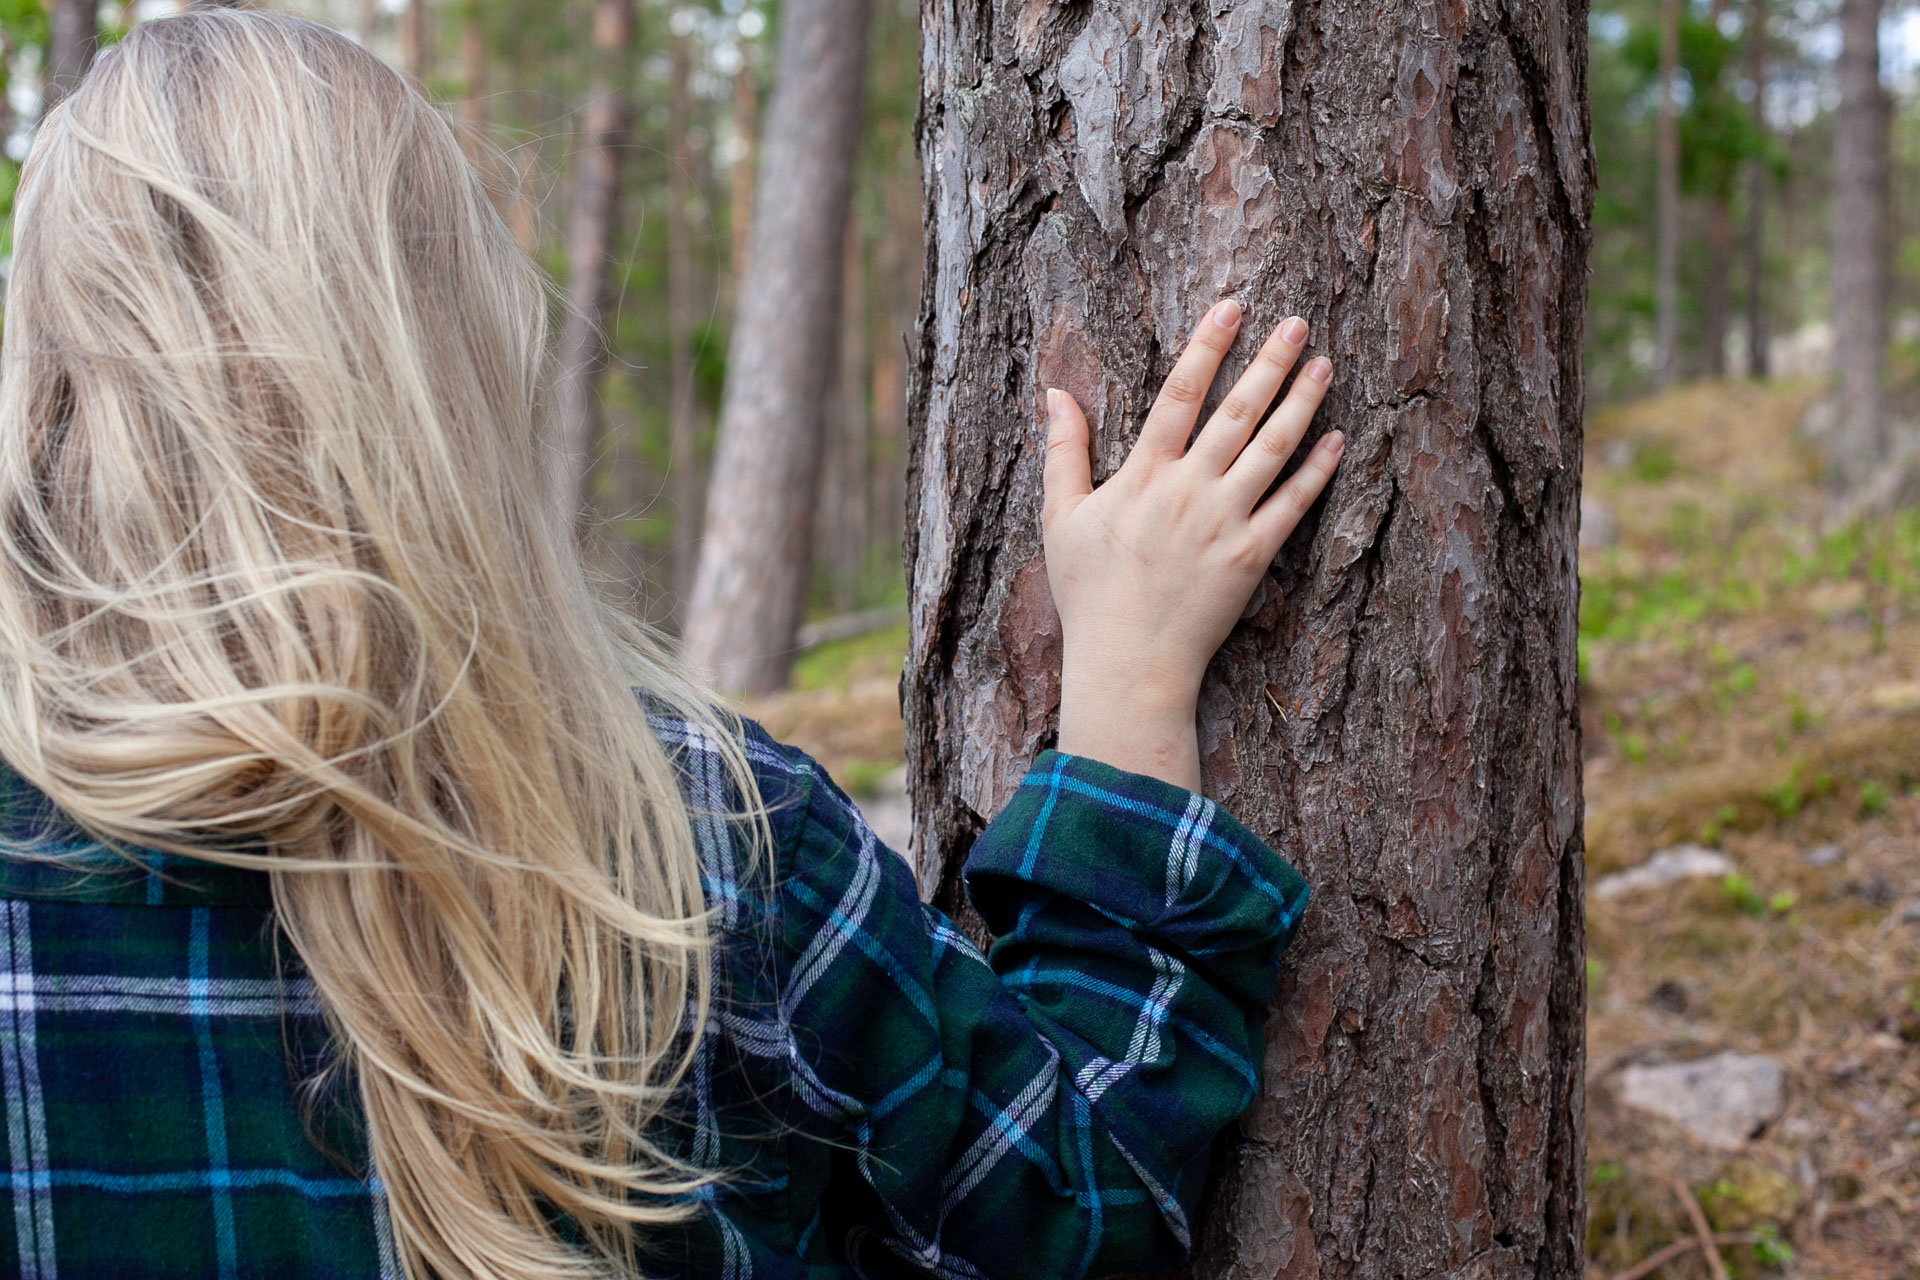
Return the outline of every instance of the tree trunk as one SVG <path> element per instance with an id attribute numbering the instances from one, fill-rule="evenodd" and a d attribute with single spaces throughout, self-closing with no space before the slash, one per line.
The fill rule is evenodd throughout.
<path id="1" fill-rule="evenodd" d="M 688 657 L 724 689 L 756 695 L 778 689 L 786 678 L 804 605 L 821 443 L 823 402 L 834 362 L 841 302 L 841 249 L 850 202 L 872 0 L 791 0 L 783 7 L 773 87 L 761 147 L 750 247 L 732 339 L 701 553 L 686 631 Z"/>
<path id="2" fill-rule="evenodd" d="M 356 0 L 354 30 L 355 37 L 363 47 L 372 48 L 373 36 L 379 12 L 379 0 Z"/>
<path id="3" fill-rule="evenodd" d="M 1880 83 L 1878 30 L 1881 0 L 1841 0 L 1842 48 L 1838 63 L 1840 102 L 1834 124 L 1831 279 L 1835 365 L 1839 381 L 1839 410 L 1834 456 L 1840 480 L 1856 491 L 1885 471 L 1893 445 L 1882 392 L 1886 318 L 1886 196 L 1889 160 L 1887 100 Z"/>
<path id="4" fill-rule="evenodd" d="M 1765 212 L 1768 188 L 1766 156 L 1762 155 L 1749 161 L 1746 175 L 1747 193 L 1743 251 L 1745 283 L 1745 322 L 1748 377 L 1767 378 L 1770 374 L 1770 332 L 1766 307 L 1765 250 Z M 1751 117 L 1756 137 L 1768 137 L 1768 123 L 1765 110 L 1765 91 L 1767 75 L 1769 14 L 1767 0 L 1751 0 L 1744 52 L 1747 76 L 1752 86 Z"/>
<path id="5" fill-rule="evenodd" d="M 674 597 L 682 600 L 691 589 L 697 552 L 702 479 L 698 455 L 694 355 L 692 345 L 695 306 L 693 249 L 688 206 L 692 196 L 694 155 L 688 137 L 691 126 L 690 55 L 686 36 L 675 36 L 672 45 L 669 93 L 669 132 L 668 291 L 670 403 L 669 444 L 673 502 L 673 548 L 670 564 Z"/>
<path id="6" fill-rule="evenodd" d="M 98 0 L 50 0 L 50 18 L 48 59 L 43 84 L 43 114 L 52 110 L 77 84 L 89 68 L 97 46 L 98 34 L 97 20 Z"/>
<path id="7" fill-rule="evenodd" d="M 486 36 L 478 5 L 469 5 L 462 19 L 460 47 L 463 87 L 458 116 L 461 129 L 463 147 L 474 164 L 490 171 L 491 164 L 486 137 L 488 123 L 489 63 Z"/>
<path id="8" fill-rule="evenodd" d="M 632 107 L 625 89 L 625 63 L 631 56 L 634 32 L 635 0 L 597 0 L 593 36 L 596 63 L 576 166 L 569 236 L 568 276 L 569 304 L 560 339 L 555 398 L 558 430 L 563 442 L 563 459 L 554 474 L 554 510 L 580 530 L 590 508 L 593 451 L 602 421 L 598 387 L 608 357 L 606 331 L 613 296 L 614 242 L 623 156 L 629 141 Z"/>
<path id="9" fill-rule="evenodd" d="M 1731 195 L 1715 193 L 1710 199 L 1706 234 L 1708 267 L 1702 301 L 1703 372 L 1706 377 L 1718 379 L 1726 376 L 1726 344 L 1729 325 L 1734 234 Z"/>
<path id="10" fill-rule="evenodd" d="M 1209 672 L 1199 710 L 1206 790 L 1305 872 L 1316 894 L 1270 1018 L 1263 1096 L 1217 1155 L 1217 1180 L 1191 1273 L 1203 1277 L 1566 1278 L 1582 1274 L 1583 928 L 1575 573 L 1583 398 L 1580 355 L 1592 174 L 1587 122 L 1585 5 L 1432 5 L 1414 0 L 1092 0 L 1091 6 L 1003 8 L 986 0 L 925 0 L 921 117 L 928 251 L 914 384 L 908 534 L 912 652 L 903 682 L 919 875 L 939 906 L 961 912 L 958 871 L 967 847 L 1057 729 L 1060 646 L 1039 540 L 1045 387 L 1070 390 L 1096 421 L 1096 477 L 1117 467 L 1190 328 L 1216 298 L 1241 298 L 1249 317 L 1223 388 L 1282 316 L 1304 314 L 1337 373 L 1321 422 L 1347 431 L 1346 456 L 1329 496 L 1284 552 Z"/>
<path id="11" fill-rule="evenodd" d="M 736 71 L 733 88 L 733 126 L 738 142 L 731 169 L 730 216 L 730 272 L 735 296 L 746 273 L 754 197 L 754 185 L 759 127 L 758 112 L 758 92 L 753 64 L 754 46 L 744 39 L 739 46 L 740 63 Z"/>
<path id="12" fill-rule="evenodd" d="M 408 0 L 401 27 L 401 51 L 404 68 L 422 92 L 426 91 L 429 78 L 433 70 L 433 39 L 431 27 L 430 0 Z"/>
<path id="13" fill-rule="evenodd" d="M 867 495 L 871 456 L 866 366 L 865 249 L 857 210 L 849 217 L 843 259 L 842 310 L 838 365 L 828 403 L 831 416 L 825 433 L 820 495 L 815 528 L 817 568 L 824 571 L 833 609 L 841 614 L 854 610 L 866 557 L 868 530 Z"/>
<path id="14" fill-rule="evenodd" d="M 1680 53 L 1681 0 L 1661 0 L 1660 23 L 1659 91 L 1656 142 L 1656 235 L 1655 330 L 1652 383 L 1657 390 L 1671 385 L 1677 376 L 1679 242 L 1681 237 L 1680 185 L 1680 154 L 1676 89 Z"/>

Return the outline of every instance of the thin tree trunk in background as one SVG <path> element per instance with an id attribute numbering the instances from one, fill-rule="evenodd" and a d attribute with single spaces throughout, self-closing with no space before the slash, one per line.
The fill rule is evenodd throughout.
<path id="1" fill-rule="evenodd" d="M 1655 330 L 1652 383 L 1657 390 L 1671 385 L 1677 376 L 1679 242 L 1681 235 L 1679 167 L 1680 155 L 1676 93 L 1682 8 L 1681 0 L 1661 0 L 1660 21 L 1659 91 L 1656 142 L 1656 237 Z"/>
<path id="2" fill-rule="evenodd" d="M 1702 336 L 1705 377 L 1718 379 L 1726 376 L 1726 345 L 1730 319 L 1732 262 L 1734 249 L 1733 209 L 1729 195 L 1711 196 L 1706 231 L 1708 270 L 1702 301 Z"/>
<path id="3" fill-rule="evenodd" d="M 490 166 L 486 137 L 488 122 L 489 62 L 486 36 L 478 5 L 469 3 L 462 18 L 460 47 L 463 85 L 463 96 L 458 106 L 463 146 L 473 164 Z"/>
<path id="4" fill-rule="evenodd" d="M 98 0 L 50 0 L 49 46 L 43 93 L 43 114 L 52 110 L 80 80 L 89 68 L 97 46 L 98 34 L 97 18 Z"/>
<path id="5" fill-rule="evenodd" d="M 758 156 L 759 125 L 758 114 L 758 94 L 753 63 L 753 45 L 743 41 L 740 45 L 740 64 L 736 71 L 733 88 L 733 118 L 735 132 L 740 141 L 733 160 L 731 176 L 730 223 L 731 232 L 730 271 L 735 295 L 745 277 L 753 215 L 755 174 Z"/>
<path id="6" fill-rule="evenodd" d="M 596 64 L 576 161 L 569 235 L 568 278 L 569 305 L 559 346 L 555 400 L 563 457 L 553 476 L 555 512 L 579 530 L 591 503 L 592 454 L 602 421 L 598 386 L 608 358 L 606 333 L 613 297 L 614 244 L 622 163 L 629 140 L 633 107 L 624 88 L 625 65 L 631 56 L 634 36 L 635 0 L 596 0 L 593 37 Z"/>
<path id="7" fill-rule="evenodd" d="M 850 202 L 872 0 L 788 0 L 782 11 L 774 82 L 761 144 L 747 273 L 741 280 L 701 552 L 686 634 L 688 656 L 696 667 L 729 691 L 757 694 L 777 689 L 785 682 L 804 605 L 821 446 L 823 400 L 835 358 L 841 300 L 841 250 Z"/>
<path id="8" fill-rule="evenodd" d="M 1045 387 L 1067 388 L 1095 421 L 1097 477 L 1115 470 L 1193 324 L 1222 295 L 1242 299 L 1250 313 L 1223 387 L 1281 318 L 1298 310 L 1338 365 L 1320 427 L 1347 431 L 1346 455 L 1328 498 L 1294 537 L 1210 670 L 1198 712 L 1206 790 L 1304 871 L 1315 895 L 1276 997 L 1260 1099 L 1223 1148 L 1190 1275 L 1268 1280 L 1575 1280 L 1583 1268 L 1583 934 L 1576 551 L 1583 413 L 1581 343 L 1593 170 L 1586 126 L 1586 8 L 1497 0 L 1470 8 L 1402 0 L 1112 0 L 1011 12 L 995 0 L 925 0 L 921 118 L 927 254 L 912 410 L 909 533 L 911 652 L 903 681 L 918 871 L 938 906 L 959 912 L 961 858 L 1057 729 L 1061 644 L 1039 540 Z"/>
<path id="9" fill-rule="evenodd" d="M 363 47 L 372 48 L 373 35 L 378 18 L 379 8 L 378 0 L 356 0 L 354 30 L 355 38 Z"/>
<path id="10" fill-rule="evenodd" d="M 424 92 L 433 68 L 433 35 L 431 27 L 430 0 L 408 0 L 401 26 L 401 53 L 403 65 L 407 73 Z"/>
<path id="11" fill-rule="evenodd" d="M 669 126 L 668 295 L 670 402 L 669 442 L 673 505 L 673 548 L 670 563 L 672 590 L 681 603 L 691 590 L 698 551 L 702 478 L 699 464 L 692 340 L 695 312 L 692 237 L 687 208 L 691 199 L 694 155 L 687 136 L 691 127 L 690 54 L 686 37 L 675 36 L 672 45 L 669 96 Z"/>
<path id="12" fill-rule="evenodd" d="M 1770 334 L 1766 303 L 1765 253 L 1765 213 L 1768 189 L 1766 157 L 1762 156 L 1749 160 L 1746 176 L 1746 221 L 1744 230 L 1745 322 L 1748 375 L 1755 378 L 1770 377 Z M 1748 80 L 1752 86 L 1751 119 L 1757 137 L 1769 136 L 1765 104 L 1768 54 L 1768 0 L 1751 0 L 1744 53 Z"/>
<path id="13" fill-rule="evenodd" d="M 820 498 L 815 529 L 816 561 L 826 573 L 833 609 L 844 614 L 854 608 L 866 551 L 868 474 L 871 465 L 866 365 L 865 251 L 857 212 L 849 218 L 843 259 L 842 314 L 838 365 L 828 403 L 831 415 L 825 435 Z"/>
<path id="14" fill-rule="evenodd" d="M 1885 470 L 1892 444 L 1882 386 L 1886 332 L 1886 198 L 1888 174 L 1888 104 L 1879 79 L 1879 0 L 1841 0 L 1842 46 L 1837 68 L 1841 97 L 1834 124 L 1831 278 L 1835 365 L 1839 383 L 1839 411 L 1833 459 L 1847 488 L 1857 490 Z"/>

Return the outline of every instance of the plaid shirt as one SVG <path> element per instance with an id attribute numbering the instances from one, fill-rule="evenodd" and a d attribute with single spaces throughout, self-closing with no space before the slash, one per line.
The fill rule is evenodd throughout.
<path id="1" fill-rule="evenodd" d="M 1056 752 L 1041 754 L 1003 814 L 979 837 L 964 869 L 970 896 L 998 937 L 989 960 L 916 895 L 914 878 L 813 760 L 748 726 L 748 758 L 773 813 L 775 874 L 743 866 L 726 827 L 695 818 L 708 898 L 719 914 L 721 992 L 666 1140 L 709 1167 L 731 1171 L 689 1227 L 648 1243 L 648 1274 L 722 1277 L 1067 1277 L 1173 1265 L 1187 1250 L 1212 1138 L 1250 1103 L 1260 1073 L 1262 1012 L 1308 892 L 1297 873 L 1210 801 L 1171 785 Z M 379 1181 L 369 1172 L 350 1083 L 318 1100 L 300 1091 L 329 1053 L 312 986 L 275 930 L 265 875 L 158 854 L 144 870 L 104 853 L 20 778 L 1 765 L 0 895 L 6 962 L 0 1041 L 12 1230 L 0 1226 L 0 1268 L 29 1278 L 135 1276 L 360 1280 L 400 1276 Z M 712 745 L 684 722 L 655 717 L 697 813 L 728 802 Z"/>

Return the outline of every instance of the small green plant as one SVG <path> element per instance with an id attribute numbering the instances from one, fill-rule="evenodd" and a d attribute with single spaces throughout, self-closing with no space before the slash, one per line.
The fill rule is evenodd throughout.
<path id="1" fill-rule="evenodd" d="M 1784 915 L 1791 911 L 1797 904 L 1797 894 L 1791 890 L 1783 890 L 1775 893 L 1767 899 L 1767 910 L 1771 913 L 1777 915 Z"/>
<path id="2" fill-rule="evenodd" d="M 1741 873 L 1733 872 L 1724 876 L 1721 883 L 1723 892 L 1731 905 L 1744 914 L 1757 917 L 1766 914 L 1768 907 L 1767 901 L 1759 892 L 1750 878 Z"/>
<path id="3" fill-rule="evenodd" d="M 1815 723 L 1815 716 L 1799 691 L 1789 691 L 1786 696 L 1792 733 L 1796 735 L 1804 734 Z"/>
<path id="4" fill-rule="evenodd" d="M 1777 1224 L 1769 1222 L 1760 1224 L 1755 1231 L 1753 1246 L 1755 1257 L 1763 1266 L 1783 1269 L 1791 1265 L 1795 1255 L 1792 1246 L 1780 1238 Z"/>
<path id="5" fill-rule="evenodd" d="M 1863 816 L 1878 816 L 1886 813 L 1890 807 L 1892 796 L 1890 789 L 1880 783 L 1870 781 L 1860 784 L 1860 810 Z"/>
<path id="6" fill-rule="evenodd" d="M 1674 475 L 1680 469 L 1677 452 L 1672 442 L 1661 437 L 1640 441 L 1634 449 L 1630 469 L 1635 479 L 1644 483 L 1658 483 Z"/>
<path id="7" fill-rule="evenodd" d="M 1702 824 L 1698 833 L 1699 842 L 1705 845 L 1718 846 L 1725 830 L 1738 819 L 1738 807 L 1730 802 L 1721 806 L 1712 817 Z"/>
<path id="8" fill-rule="evenodd" d="M 1595 988 L 1604 977 L 1606 972 L 1606 966 L 1603 961 L 1595 957 L 1588 957 L 1585 962 L 1586 981 L 1589 988 Z"/>
<path id="9" fill-rule="evenodd" d="M 1594 1165 L 1590 1173 L 1589 1188 L 1596 1188 L 1609 1186 L 1622 1180 L 1626 1174 L 1625 1166 L 1615 1161 L 1601 1161 Z"/>

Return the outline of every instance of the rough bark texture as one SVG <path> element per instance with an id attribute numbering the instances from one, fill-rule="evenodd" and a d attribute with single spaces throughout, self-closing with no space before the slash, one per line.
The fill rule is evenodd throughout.
<path id="1" fill-rule="evenodd" d="M 1657 389 L 1670 385 L 1678 375 L 1678 300 L 1679 244 L 1681 233 L 1679 128 L 1675 88 L 1680 54 L 1681 0 L 1661 0 L 1658 115 L 1656 130 L 1656 228 L 1655 329 L 1652 382 Z"/>
<path id="2" fill-rule="evenodd" d="M 1765 285 L 1765 217 L 1768 189 L 1766 158 L 1762 156 L 1748 161 L 1746 177 L 1747 190 L 1743 250 L 1745 285 L 1745 326 L 1748 376 L 1758 378 L 1770 376 L 1769 329 Z M 1765 106 L 1768 53 L 1768 0 L 1751 0 L 1744 49 L 1747 76 L 1753 88 L 1750 110 L 1756 137 L 1767 137 L 1768 127 Z"/>
<path id="3" fill-rule="evenodd" d="M 580 527 L 591 508 L 592 452 L 602 421 L 598 387 L 608 356 L 605 330 L 613 298 L 612 278 L 622 162 L 629 142 L 633 106 L 624 89 L 621 64 L 632 52 L 635 14 L 634 0 L 598 0 L 595 11 L 594 49 L 599 65 L 592 84 L 576 166 L 569 236 L 568 278 L 569 306 L 560 340 L 555 402 L 563 455 L 553 477 L 555 510 Z"/>
<path id="4" fill-rule="evenodd" d="M 789 670 L 805 601 L 825 399 L 836 360 L 842 282 L 842 253 L 859 131 L 872 0 L 788 0 L 782 10 L 773 86 L 762 137 L 749 251 L 733 330 L 699 565 L 688 613 L 686 652 L 695 666 L 725 689 L 757 695 L 781 687 Z"/>
<path id="5" fill-rule="evenodd" d="M 1045 387 L 1066 387 L 1095 419 L 1096 479 L 1120 463 L 1171 361 L 1207 305 L 1227 294 L 1245 302 L 1251 335 L 1298 311 L 1338 369 L 1319 427 L 1347 430 L 1347 455 L 1327 499 L 1284 552 L 1210 671 L 1200 706 L 1206 789 L 1304 871 L 1316 893 L 1270 1018 L 1264 1094 L 1223 1148 L 1193 1275 L 1211 1277 L 1574 1277 L 1581 1273 L 1583 1017 L 1581 812 L 1576 674 L 1576 542 L 1583 392 L 1580 347 L 1592 171 L 1585 107 L 1585 6 L 1437 0 L 925 0 L 922 122 L 928 253 L 912 407 L 909 545 L 912 650 L 904 680 L 917 865 L 926 893 L 959 912 L 958 864 L 1056 726 L 1060 638 L 1038 541 Z M 1230 378 L 1257 346 L 1243 338 Z"/>
<path id="6" fill-rule="evenodd" d="M 1834 125 L 1831 279 L 1835 365 L 1839 380 L 1839 415 L 1834 457 L 1841 480 L 1850 488 L 1860 490 L 1887 469 L 1892 443 L 1882 387 L 1886 333 L 1886 199 L 1889 160 L 1887 100 L 1879 80 L 1879 0 L 1841 0 L 1840 17 L 1843 44 L 1837 67 L 1841 98 Z"/>
<path id="7" fill-rule="evenodd" d="M 43 99 L 43 111 L 51 111 L 85 74 L 89 67 L 97 46 L 97 0 L 51 0 L 48 60 Z"/>

